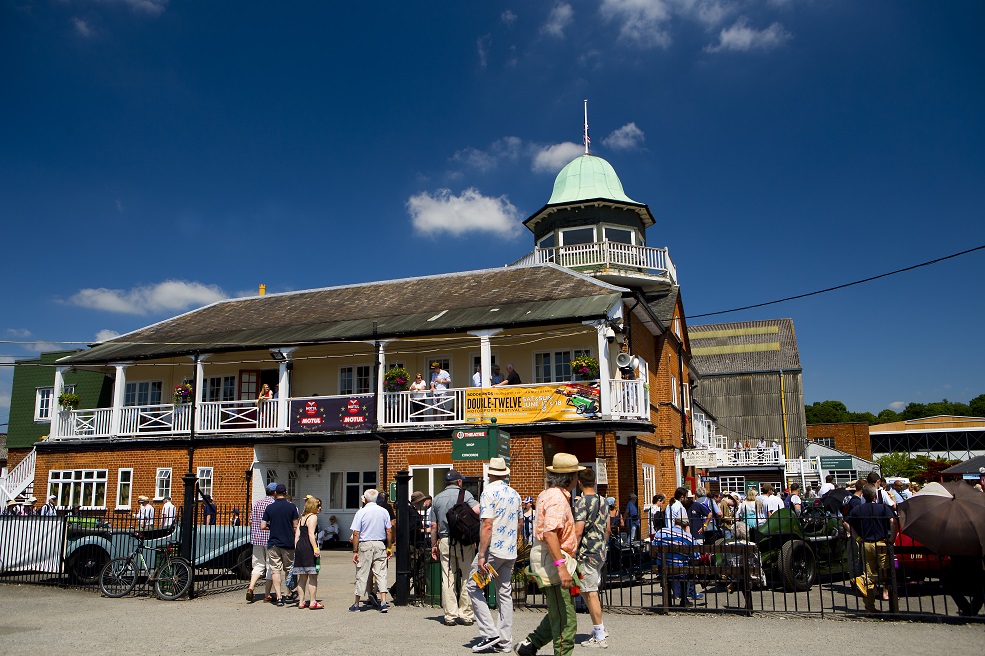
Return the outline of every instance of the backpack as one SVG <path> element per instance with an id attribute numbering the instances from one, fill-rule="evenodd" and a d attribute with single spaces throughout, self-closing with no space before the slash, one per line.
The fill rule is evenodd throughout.
<path id="1" fill-rule="evenodd" d="M 463 486 L 460 490 L 456 504 L 448 510 L 447 516 L 449 544 L 456 545 L 474 546 L 479 543 L 481 521 L 479 517 L 464 499 L 466 491 Z"/>
<path id="2" fill-rule="evenodd" d="M 791 502 L 792 497 L 792 493 L 788 493 L 784 496 L 783 503 L 785 508 L 790 510 L 794 510 L 793 505 Z"/>

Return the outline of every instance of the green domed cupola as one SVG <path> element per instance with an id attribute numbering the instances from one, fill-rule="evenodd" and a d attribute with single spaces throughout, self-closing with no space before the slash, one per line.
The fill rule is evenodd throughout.
<path id="1" fill-rule="evenodd" d="M 593 199 L 607 199 L 640 205 L 624 193 L 622 184 L 612 166 L 602 158 L 586 154 L 572 161 L 561 170 L 555 181 L 553 192 L 547 205 L 553 205 Z"/>

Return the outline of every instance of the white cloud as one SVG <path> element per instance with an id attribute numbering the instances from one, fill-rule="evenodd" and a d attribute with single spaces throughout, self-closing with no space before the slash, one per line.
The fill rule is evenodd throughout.
<path id="1" fill-rule="evenodd" d="M 721 24 L 736 11 L 736 4 L 727 0 L 671 0 L 669 3 L 675 13 L 695 21 L 708 28 L 714 27 Z"/>
<path id="2" fill-rule="evenodd" d="M 508 136 L 497 140 L 491 144 L 488 150 L 482 150 L 472 147 L 467 147 L 456 152 L 451 156 L 452 161 L 461 163 L 468 167 L 484 172 L 497 168 L 500 160 L 516 161 L 523 153 L 525 147 L 522 139 L 514 136 Z M 460 172 L 452 172 L 448 175 L 455 177 L 461 177 Z"/>
<path id="3" fill-rule="evenodd" d="M 16 338 L 25 339 L 31 337 L 32 335 L 31 331 L 27 329 L 22 329 L 10 328 L 6 330 L 6 334 L 12 337 Z"/>
<path id="4" fill-rule="evenodd" d="M 606 146 L 615 150 L 634 150 L 640 148 L 645 139 L 645 134 L 634 122 L 630 122 L 614 131 L 604 139 L 602 143 Z"/>
<path id="5" fill-rule="evenodd" d="M 559 2 L 550 12 L 547 22 L 542 26 L 541 32 L 559 38 L 563 38 L 565 29 L 573 23 L 574 11 L 570 4 L 563 2 Z"/>
<path id="6" fill-rule="evenodd" d="M 536 172 L 543 172 L 556 173 L 568 163 L 580 155 L 584 153 L 584 146 L 570 142 L 566 142 L 558 144 L 550 145 L 542 148 L 534 155 L 532 165 L 532 170 Z"/>
<path id="7" fill-rule="evenodd" d="M 511 26 L 515 23 L 517 19 L 517 15 L 513 12 L 508 9 L 503 11 L 500 17 L 501 22 L 506 25 Z"/>
<path id="8" fill-rule="evenodd" d="M 116 338 L 121 334 L 119 332 L 109 329 L 104 329 L 97 332 L 95 336 L 95 342 L 104 342 Z"/>
<path id="9" fill-rule="evenodd" d="M 475 148 L 470 147 L 458 151 L 452 156 L 452 160 L 458 162 L 462 163 L 469 167 L 485 172 L 494 169 L 497 165 L 497 161 L 494 156 Z"/>
<path id="10" fill-rule="evenodd" d="M 163 13 L 169 3 L 169 0 L 122 0 L 122 2 L 130 7 L 135 11 L 143 12 L 149 15 L 157 16 Z"/>
<path id="11" fill-rule="evenodd" d="M 901 411 L 907 406 L 906 402 L 902 401 L 894 401 L 888 405 L 888 408 L 897 412 Z"/>
<path id="12" fill-rule="evenodd" d="M 153 313 L 183 311 L 194 307 L 198 307 L 229 297 L 217 286 L 193 282 L 172 280 L 156 284 L 136 287 L 130 290 L 99 288 L 83 288 L 69 299 L 70 303 L 83 307 L 118 313 L 142 315 Z"/>
<path id="13" fill-rule="evenodd" d="M 71 21 L 74 29 L 77 34 L 84 38 L 89 38 L 94 35 L 94 31 L 89 22 L 81 18 L 73 17 Z"/>
<path id="14" fill-rule="evenodd" d="M 468 188 L 458 196 L 453 195 L 449 189 L 439 189 L 433 193 L 423 192 L 410 197 L 406 204 L 414 229 L 425 235 L 432 236 L 444 233 L 454 236 L 460 236 L 478 233 L 490 233 L 499 237 L 512 238 L 520 232 L 520 212 L 505 196 L 495 197 L 486 197 L 474 188 Z"/>
<path id="15" fill-rule="evenodd" d="M 665 0 L 603 0 L 599 11 L 604 19 L 619 24 L 620 38 L 632 44 L 645 48 L 658 46 L 665 48 L 671 44 L 671 36 L 663 27 L 672 17 L 670 4 Z"/>
<path id="16" fill-rule="evenodd" d="M 704 50 L 708 52 L 716 52 L 727 51 L 744 52 L 755 50 L 767 51 L 782 45 L 790 40 L 792 36 L 780 23 L 774 22 L 768 27 L 760 30 L 750 27 L 745 17 L 740 17 L 732 26 L 722 29 L 719 34 L 719 40 L 717 44 L 709 44 Z"/>

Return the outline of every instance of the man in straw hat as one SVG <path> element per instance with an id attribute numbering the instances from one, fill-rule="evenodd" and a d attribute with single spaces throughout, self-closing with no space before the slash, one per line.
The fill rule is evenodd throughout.
<path id="1" fill-rule="evenodd" d="M 441 367 L 441 363 L 437 361 L 432 361 L 431 366 L 430 389 L 432 393 L 434 413 L 434 418 L 440 418 L 440 413 L 449 399 L 446 397 L 447 391 L 451 385 L 451 377 L 449 373 Z"/>
<path id="2" fill-rule="evenodd" d="M 570 503 L 571 493 L 578 480 L 578 473 L 584 469 L 573 454 L 556 453 L 551 466 L 546 466 L 548 487 L 537 498 L 534 526 L 534 537 L 544 543 L 558 572 L 560 584 L 543 587 L 542 592 L 548 604 L 548 613 L 534 631 L 524 640 L 513 647 L 519 656 L 535 656 L 539 648 L 553 641 L 555 656 L 569 655 L 573 653 L 577 624 L 573 599 L 570 593 L 573 581 L 565 563 L 565 555 L 574 556 L 578 545 L 574 519 Z"/>
<path id="3" fill-rule="evenodd" d="M 512 571 L 517 555 L 518 536 L 521 529 L 521 500 L 519 494 L 505 482 L 510 472 L 503 457 L 493 457 L 488 464 L 488 483 L 480 496 L 480 539 L 477 554 L 472 563 L 470 576 L 466 585 L 482 640 L 471 649 L 475 653 L 495 653 L 510 652 L 512 645 Z M 483 575 L 488 573 L 490 566 L 496 573 L 496 585 L 499 620 L 495 621 L 490 612 L 484 590 L 480 588 L 474 577 L 477 573 Z"/>
<path id="4" fill-rule="evenodd" d="M 142 494 L 138 499 L 139 508 L 136 514 L 138 528 L 152 528 L 154 524 L 155 513 L 155 509 L 150 503 L 150 498 Z"/>

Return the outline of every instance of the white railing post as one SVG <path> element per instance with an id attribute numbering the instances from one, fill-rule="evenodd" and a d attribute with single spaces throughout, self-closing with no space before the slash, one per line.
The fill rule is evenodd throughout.
<path id="1" fill-rule="evenodd" d="M 290 383 L 290 372 L 293 367 L 293 362 L 292 355 L 296 347 L 279 349 L 284 356 L 284 360 L 279 363 L 279 379 L 277 393 L 277 428 L 284 431 L 288 431 L 288 419 L 290 398 L 292 394 Z"/>
<path id="2" fill-rule="evenodd" d="M 49 415 L 51 419 L 49 431 L 49 439 L 57 439 L 65 434 L 67 427 L 62 425 L 62 414 L 61 407 L 58 400 L 64 389 L 64 371 L 68 368 L 63 366 L 56 366 Z"/>
<path id="3" fill-rule="evenodd" d="M 123 408 L 125 400 L 126 378 L 126 368 L 130 365 L 122 363 L 113 364 L 116 373 L 114 383 L 113 404 L 109 431 L 111 436 L 117 436 L 121 434 Z"/>
<path id="4" fill-rule="evenodd" d="M 388 340 L 380 340 L 378 343 L 377 360 L 378 364 L 377 381 L 377 396 L 376 419 L 377 426 L 382 426 L 386 424 L 386 410 L 387 404 L 386 393 L 384 388 L 385 362 L 385 350 Z"/>
<path id="5" fill-rule="evenodd" d="M 204 373 L 204 362 L 207 358 L 209 354 L 196 354 L 195 359 L 194 404 L 194 408 L 199 411 L 202 407 L 203 395 Z M 202 424 L 201 412 L 195 412 L 195 427 L 191 426 L 191 422 L 189 418 L 189 430 L 199 431 Z M 177 424 L 178 418 L 179 406 L 176 405 L 174 414 L 172 417 L 172 425 Z"/>

